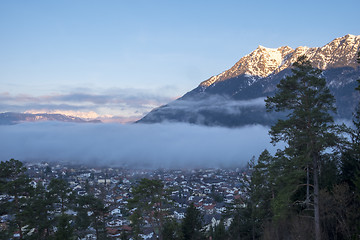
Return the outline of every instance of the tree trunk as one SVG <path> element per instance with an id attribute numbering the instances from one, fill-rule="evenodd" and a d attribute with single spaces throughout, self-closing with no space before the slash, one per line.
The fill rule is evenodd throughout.
<path id="1" fill-rule="evenodd" d="M 164 194 L 164 193 L 162 190 L 159 198 L 159 211 L 158 209 L 159 213 L 159 228 L 158 239 L 161 240 L 163 239 L 163 233 L 162 235 L 163 227 L 163 222 L 162 213 L 163 215 L 162 208 L 162 203 L 161 196 L 165 195 Z"/>
<path id="2" fill-rule="evenodd" d="M 314 174 L 313 172 L 314 184 L 314 221 L 315 227 L 315 240 L 321 240 L 320 220 L 319 203 L 319 192 L 318 173 L 318 161 L 317 156 L 314 156 L 313 159 L 313 168 Z"/>
<path id="3" fill-rule="evenodd" d="M 18 224 L 19 234 L 19 239 L 23 239 L 23 237 L 22 226 L 20 222 L 18 222 L 17 226 Z"/>
<path id="4" fill-rule="evenodd" d="M 309 164 L 307 166 L 307 177 L 306 192 L 306 199 L 305 204 L 306 202 L 306 208 L 309 209 L 310 199 L 310 193 L 309 186 L 310 188 L 309 184 L 310 184 Z"/>
<path id="5" fill-rule="evenodd" d="M 100 239 L 99 236 L 99 232 L 97 220 L 95 220 L 95 224 L 96 238 L 97 240 Z"/>
<path id="6" fill-rule="evenodd" d="M 257 239 L 255 237 L 255 219 L 254 214 L 255 210 L 254 205 L 255 204 L 251 203 L 252 207 L 252 211 L 251 215 L 252 215 L 251 219 L 252 223 L 252 240 L 253 240 Z"/>
<path id="7" fill-rule="evenodd" d="M 22 228 L 21 220 L 17 220 L 16 222 L 18 226 L 19 232 L 19 239 L 23 239 L 23 235 Z M 20 213 L 20 209 L 18 196 L 16 194 L 15 196 L 15 200 L 14 198 L 16 208 L 18 212 L 19 213 Z"/>

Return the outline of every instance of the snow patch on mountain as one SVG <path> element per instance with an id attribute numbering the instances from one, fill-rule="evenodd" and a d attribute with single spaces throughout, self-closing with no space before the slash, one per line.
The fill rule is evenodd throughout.
<path id="1" fill-rule="evenodd" d="M 206 88 L 221 81 L 236 77 L 240 75 L 255 76 L 253 79 L 260 79 L 268 76 L 272 74 L 276 74 L 289 67 L 296 61 L 299 56 L 304 55 L 311 61 L 313 66 L 323 70 L 347 66 L 355 68 L 357 67 L 355 59 L 356 59 L 360 44 L 360 36 L 348 34 L 348 35 L 335 39 L 322 47 L 318 47 L 310 48 L 305 46 L 301 46 L 295 49 L 295 50 L 288 46 L 285 46 L 274 49 L 275 48 L 267 48 L 259 45 L 257 49 L 240 59 L 234 66 L 218 75 L 214 76 L 200 84 L 200 87 Z M 256 80 L 249 83 L 250 85 L 256 82 Z"/>

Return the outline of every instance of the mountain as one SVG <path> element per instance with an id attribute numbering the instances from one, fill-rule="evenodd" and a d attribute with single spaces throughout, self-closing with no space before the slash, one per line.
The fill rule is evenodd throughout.
<path id="1" fill-rule="evenodd" d="M 360 36 L 348 35 L 335 39 L 322 47 L 299 47 L 295 49 L 285 46 L 274 49 L 261 46 L 249 54 L 243 57 L 231 68 L 200 83 L 198 87 L 190 91 L 180 98 L 168 104 L 155 109 L 137 122 L 144 123 L 171 122 L 185 122 L 206 125 L 214 125 L 234 127 L 252 124 L 258 124 L 269 125 L 274 123 L 278 118 L 284 115 L 280 113 L 268 113 L 265 108 L 264 99 L 275 94 L 276 86 L 280 80 L 291 73 L 291 67 L 300 55 L 306 55 L 314 67 L 321 69 L 329 87 L 337 101 L 338 114 L 334 118 L 345 119 L 351 119 L 355 106 L 360 99 L 359 94 L 353 90 L 357 85 L 356 79 L 360 79 L 360 67 L 356 60 L 360 44 Z"/>
<path id="2" fill-rule="evenodd" d="M 0 125 L 10 125 L 19 123 L 24 122 L 29 122 L 50 121 L 70 122 L 81 123 L 99 123 L 102 121 L 98 120 L 85 120 L 81 118 L 63 115 L 61 114 L 47 114 L 45 113 L 41 114 L 19 113 L 10 112 L 6 112 L 4 113 L 0 113 Z"/>

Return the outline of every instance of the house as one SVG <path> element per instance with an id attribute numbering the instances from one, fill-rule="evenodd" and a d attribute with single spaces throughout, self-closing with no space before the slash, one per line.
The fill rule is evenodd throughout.
<path id="1" fill-rule="evenodd" d="M 106 184 L 106 185 L 111 183 L 111 179 L 107 179 L 105 178 L 103 179 L 99 179 L 97 180 L 98 184 Z"/>
<path id="2" fill-rule="evenodd" d="M 183 212 L 174 211 L 174 218 L 178 219 L 179 220 L 186 218 L 185 217 L 185 213 Z"/>
<path id="3" fill-rule="evenodd" d="M 214 210 L 215 204 L 207 204 L 209 205 L 204 205 L 203 207 L 207 215 L 208 214 L 213 214 L 214 212 Z"/>
<path id="4" fill-rule="evenodd" d="M 146 240 L 147 239 L 156 239 L 158 238 L 153 238 L 154 232 L 150 229 L 144 229 L 144 233 L 143 234 L 139 234 L 141 238 Z"/>
<path id="5" fill-rule="evenodd" d="M 226 207 L 224 202 L 220 203 L 217 203 L 215 207 L 215 209 L 216 213 L 221 214 L 225 212 L 226 211 Z"/>
<path id="6" fill-rule="evenodd" d="M 111 211 L 111 215 L 115 215 L 122 216 L 121 211 L 119 208 L 116 208 Z"/>

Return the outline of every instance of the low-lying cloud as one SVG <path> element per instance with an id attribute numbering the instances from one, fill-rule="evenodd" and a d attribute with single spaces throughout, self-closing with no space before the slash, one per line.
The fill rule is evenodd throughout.
<path id="1" fill-rule="evenodd" d="M 185 97 L 155 109 L 144 117 L 141 121 L 144 122 L 184 122 L 195 123 L 200 125 L 236 127 L 252 124 L 270 125 L 284 114 L 281 113 L 267 112 L 265 105 L 265 98 L 261 97 L 247 100 L 237 100 L 225 95 L 209 95 L 204 94 L 202 97 L 198 98 Z"/>
<path id="2" fill-rule="evenodd" d="M 25 94 L 14 95 L 7 92 L 0 92 L 0 112 L 6 112 L 10 111 L 19 112 L 26 112 L 24 111 L 48 113 L 66 111 L 71 111 L 80 113 L 77 117 L 90 112 L 94 112 L 101 117 L 113 116 L 134 119 L 135 116 L 138 119 L 155 107 L 156 107 L 169 102 L 175 99 L 164 92 L 144 90 L 140 89 L 120 89 L 100 90 L 94 93 L 91 89 L 82 89 L 73 92 L 63 93 L 54 93 L 46 95 L 36 96 Z"/>
<path id="3" fill-rule="evenodd" d="M 185 124 L 133 124 L 129 125 L 113 124 L 81 124 L 50 122 L 26 123 L 9 126 L 0 126 L 0 143 L 1 147 L 0 160 L 4 161 L 13 158 L 23 161 L 59 161 L 75 163 L 108 166 L 146 168 L 175 168 L 210 167 L 225 167 L 244 166 L 252 156 L 258 156 L 265 148 L 274 152 L 274 147 L 269 143 L 268 128 L 259 125 L 233 129 L 217 127 L 208 127 Z"/>

